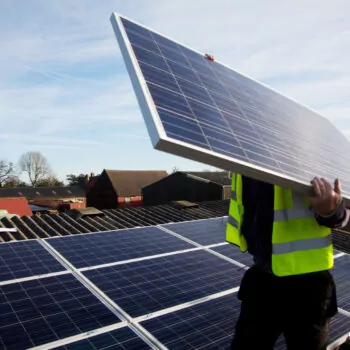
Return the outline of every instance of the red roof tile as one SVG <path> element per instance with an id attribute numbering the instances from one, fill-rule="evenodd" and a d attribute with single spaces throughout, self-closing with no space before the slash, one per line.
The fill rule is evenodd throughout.
<path id="1" fill-rule="evenodd" d="M 22 216 L 26 215 L 31 216 L 32 212 L 26 199 L 26 198 L 22 197 L 19 197 L 15 198 L 0 198 L 0 210 L 7 210 L 9 214 L 16 214 L 20 216 Z"/>

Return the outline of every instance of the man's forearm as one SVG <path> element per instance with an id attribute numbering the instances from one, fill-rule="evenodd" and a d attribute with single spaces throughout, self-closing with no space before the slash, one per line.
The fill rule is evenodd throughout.
<path id="1" fill-rule="evenodd" d="M 346 208 L 346 207 L 343 201 L 336 209 L 334 212 L 327 216 L 322 216 L 318 214 L 316 214 L 316 219 L 319 224 L 320 225 L 328 227 L 334 229 L 344 228 L 349 224 L 350 214 L 350 210 Z"/>

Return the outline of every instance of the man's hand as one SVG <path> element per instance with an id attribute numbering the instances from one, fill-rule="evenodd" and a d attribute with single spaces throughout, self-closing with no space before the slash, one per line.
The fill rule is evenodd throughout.
<path id="1" fill-rule="evenodd" d="M 315 177 L 311 182 L 314 191 L 314 195 L 307 197 L 315 211 L 322 216 L 326 216 L 332 214 L 336 209 L 339 205 L 342 199 L 341 194 L 341 186 L 340 182 L 337 178 L 334 183 L 333 189 L 331 185 L 326 179 Z"/>

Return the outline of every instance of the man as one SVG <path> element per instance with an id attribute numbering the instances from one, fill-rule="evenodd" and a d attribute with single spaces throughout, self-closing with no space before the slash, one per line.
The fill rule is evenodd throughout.
<path id="1" fill-rule="evenodd" d="M 337 313 L 336 293 L 334 281 L 329 271 L 333 265 L 333 248 L 331 238 L 331 229 L 345 227 L 349 220 L 349 212 L 346 208 L 341 196 L 340 182 L 336 180 L 333 187 L 324 179 L 314 178 L 311 183 L 314 191 L 314 196 L 301 196 L 291 191 L 242 176 L 238 174 L 233 174 L 229 221 L 227 225 L 227 241 L 240 246 L 242 251 L 248 251 L 254 257 L 254 265 L 247 270 L 241 282 L 238 298 L 241 302 L 241 312 L 235 328 L 235 334 L 231 346 L 233 350 L 273 349 L 278 337 L 283 333 L 289 350 L 316 350 L 326 349 L 328 338 L 329 319 Z"/>

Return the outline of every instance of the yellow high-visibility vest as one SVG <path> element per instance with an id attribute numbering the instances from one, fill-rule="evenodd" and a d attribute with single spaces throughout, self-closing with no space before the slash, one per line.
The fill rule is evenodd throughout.
<path id="1" fill-rule="evenodd" d="M 315 213 L 310 207 L 309 202 L 293 191 L 274 185 L 274 217 L 272 237 L 272 256 L 271 265 L 273 273 L 277 276 L 283 276 L 296 275 L 332 269 L 333 265 L 333 248 L 331 234 L 331 229 L 318 224 L 315 218 Z M 226 228 L 226 241 L 239 246 L 242 252 L 248 251 L 247 243 L 241 231 L 244 215 L 244 209 L 242 199 L 242 178 L 240 174 L 232 173 L 231 197 L 229 211 L 229 216 Z"/>

